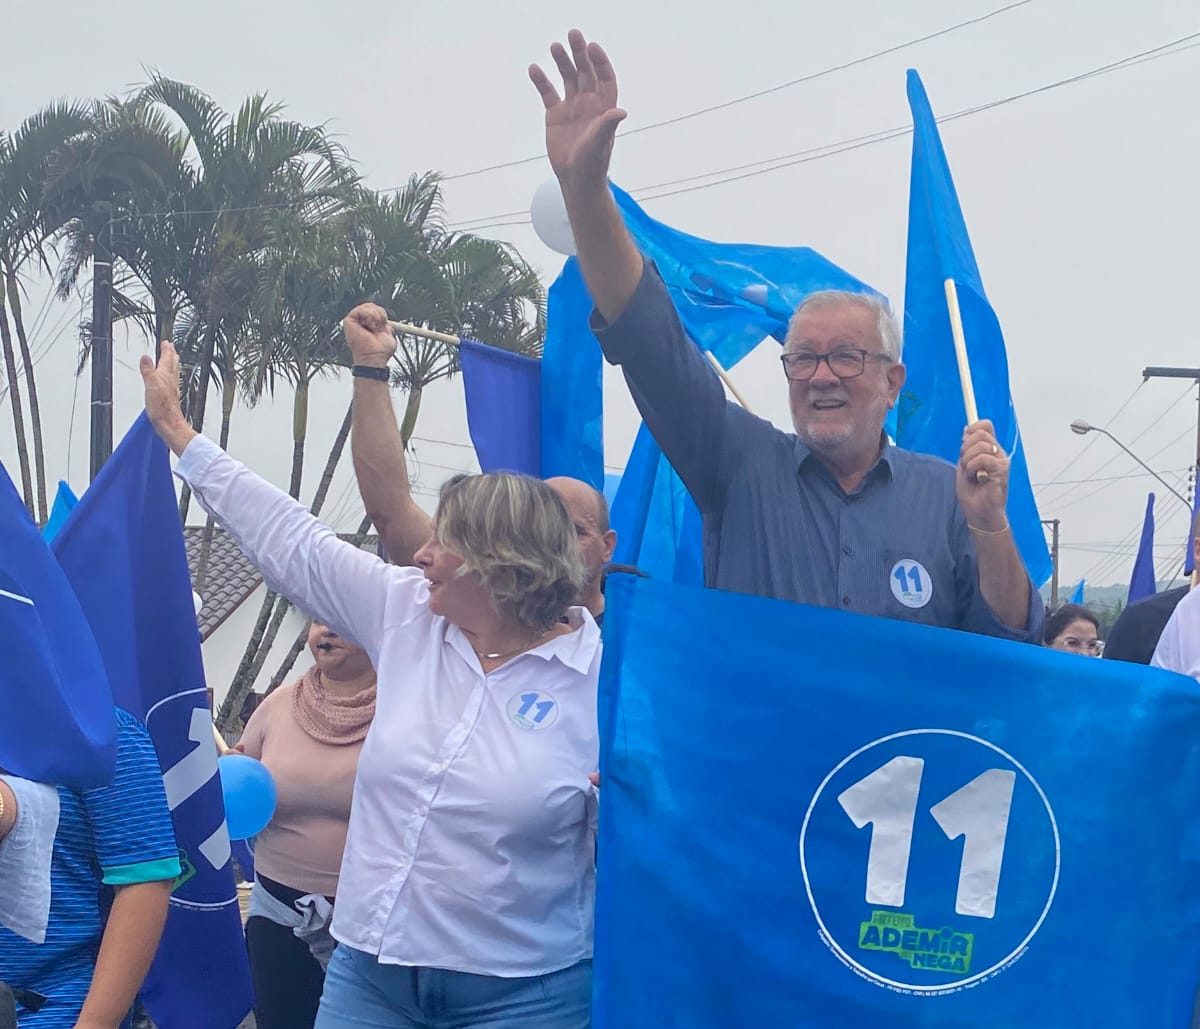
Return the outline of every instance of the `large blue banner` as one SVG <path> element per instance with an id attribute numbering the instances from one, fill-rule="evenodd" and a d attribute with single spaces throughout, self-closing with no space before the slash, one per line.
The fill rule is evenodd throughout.
<path id="1" fill-rule="evenodd" d="M 251 1009 L 252 993 L 234 881 L 191 586 L 166 448 L 143 415 L 137 420 L 54 539 L 53 548 L 84 609 L 102 653 L 117 704 L 145 721 L 157 750 L 184 871 L 172 895 L 166 931 L 143 991 L 145 1006 L 161 1029 L 233 1029 Z"/>
<path id="2" fill-rule="evenodd" d="M 1188 1027 L 1200 967 L 1200 691 L 1185 677 L 946 630 L 620 576 L 610 579 L 600 703 L 602 803 L 597 909 L 595 1026 L 599 1029 L 725 1029 L 736 1026 L 859 1029 L 887 1026 L 992 1029 L 1115 1029 Z"/>

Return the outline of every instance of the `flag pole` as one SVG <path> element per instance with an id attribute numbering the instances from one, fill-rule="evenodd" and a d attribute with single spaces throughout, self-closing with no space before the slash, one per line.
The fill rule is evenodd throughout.
<path id="1" fill-rule="evenodd" d="M 978 412 L 969 363 L 956 285 L 952 277 L 943 280 L 950 323 L 968 425 L 979 420 Z M 976 473 L 976 481 L 980 483 L 987 481 L 988 473 L 982 470 Z"/>
<path id="2" fill-rule="evenodd" d="M 705 350 L 704 354 L 732 396 L 743 409 L 750 411 L 749 406 L 744 398 L 735 385 L 731 377 L 712 352 Z"/>
<path id="3" fill-rule="evenodd" d="M 458 346 L 462 343 L 460 337 L 453 335 L 398 321 L 389 321 L 387 325 L 395 331 L 418 336 L 453 346 Z"/>

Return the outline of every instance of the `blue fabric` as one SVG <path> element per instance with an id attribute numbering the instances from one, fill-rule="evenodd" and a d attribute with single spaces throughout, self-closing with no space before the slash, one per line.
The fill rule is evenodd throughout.
<path id="1" fill-rule="evenodd" d="M 613 185 L 613 194 L 632 236 L 644 255 L 656 264 L 688 335 L 700 349 L 710 351 L 726 370 L 734 366 L 769 335 L 782 341 L 791 312 L 807 294 L 819 289 L 869 290 L 864 284 L 807 247 L 787 247 L 718 243 L 680 232 L 652 218 L 625 192 Z M 701 519 L 691 497 L 648 435 L 641 432 L 614 503 L 614 526 L 619 536 L 618 560 L 636 564 L 653 575 L 690 583 L 702 581 Z M 550 333 L 561 345 L 600 356 L 591 339 L 589 320 L 593 308 L 573 258 L 550 292 Z M 550 385 L 544 371 L 544 390 Z"/>
<path id="2" fill-rule="evenodd" d="M 1083 604 L 1085 595 L 1086 579 L 1081 579 L 1073 588 L 1068 602 L 1074 604 Z"/>
<path id="3" fill-rule="evenodd" d="M 97 645 L 76 596 L 35 525 L 6 472 L 0 467 L 0 631 L 9 650 L 0 682 L 0 769 L 31 780 L 83 788 L 101 785 L 111 780 L 116 753 L 116 729 L 112 694 Z"/>
<path id="4" fill-rule="evenodd" d="M 599 1029 L 764 1027 L 866 1029 L 882 1026 L 1068 1029 L 1187 1026 L 1200 972 L 1200 820 L 1200 693 L 1186 677 L 1116 662 L 1091 661 L 1083 675 L 1078 656 L 956 632 L 618 575 L 609 579 L 599 705 L 602 791 L 596 928 L 594 1025 Z M 868 862 L 876 832 L 880 843 L 868 901 Z"/>
<path id="5" fill-rule="evenodd" d="M 21 1029 L 70 1029 L 75 1025 L 89 987 L 102 934 L 101 886 L 104 869 L 163 861 L 163 879 L 179 874 L 177 851 L 155 751 L 143 725 L 125 711 L 117 711 L 114 720 L 119 727 L 115 773 L 111 784 L 80 792 L 59 787 L 60 816 L 51 865 L 51 908 L 45 944 L 35 945 L 0 926 L 0 973 L 11 986 L 32 990 L 49 998 L 39 1013 L 21 1013 Z"/>
<path id="6" fill-rule="evenodd" d="M 60 480 L 58 484 L 55 498 L 47 521 L 42 530 L 43 536 L 47 542 L 51 541 L 61 528 L 73 508 L 78 503 L 78 499 L 65 481 Z"/>
<path id="7" fill-rule="evenodd" d="M 54 540 L 53 549 L 72 584 L 99 643 L 118 704 L 146 722 L 158 754 L 184 870 L 174 894 L 163 939 L 142 993 L 145 1005 L 157 1024 L 174 1029 L 234 1029 L 252 1006 L 251 986 L 232 869 L 189 574 L 166 449 L 143 414 L 134 424 Z"/>
<path id="8" fill-rule="evenodd" d="M 1131 575 L 1127 601 L 1128 605 L 1157 593 L 1154 558 L 1154 508 L 1155 494 L 1151 492 L 1148 496 L 1139 545 Z"/>
<path id="9" fill-rule="evenodd" d="M 341 944 L 335 951 L 330 961 L 315 1029 L 482 1029 L 590 1029 L 592 962 L 587 961 L 541 976 L 522 978 L 498 978 L 443 969 L 381 964 L 374 956 Z"/>
<path id="10" fill-rule="evenodd" d="M 537 476 L 542 475 L 541 436 L 541 363 L 529 357 L 463 338 L 459 349 L 470 434 L 482 472 L 508 471 Z"/>
<path id="11" fill-rule="evenodd" d="M 580 479 L 598 489 L 602 487 L 604 474 L 603 443 L 602 360 L 599 350 L 585 335 L 591 304 L 576 259 L 570 258 L 548 292 L 548 318 L 541 365 L 541 473 L 544 477 L 565 476 Z"/>
<path id="12" fill-rule="evenodd" d="M 946 278 L 956 282 L 979 417 L 992 420 L 997 438 L 1011 458 L 1007 514 L 1019 552 L 1034 583 L 1040 585 L 1051 576 L 1052 564 L 1031 486 L 1022 440 L 1010 391 L 1006 350 L 1000 324 L 986 296 L 935 119 L 918 74 L 908 71 L 908 97 L 914 121 L 905 302 L 905 362 L 908 377 L 897 408 L 896 437 L 899 446 L 937 455 L 957 464 L 966 419 L 944 288 Z"/>

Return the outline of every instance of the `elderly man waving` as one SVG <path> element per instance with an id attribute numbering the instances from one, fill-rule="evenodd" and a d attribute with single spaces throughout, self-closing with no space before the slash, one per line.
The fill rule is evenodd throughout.
<path id="1" fill-rule="evenodd" d="M 545 104 L 547 153 L 561 185 L 583 274 L 596 308 L 592 325 L 608 360 L 621 366 L 642 416 L 704 514 L 706 583 L 714 587 L 1023 640 L 1038 640 L 1044 611 L 1014 544 L 1005 515 L 1009 462 L 987 420 L 966 427 L 957 469 L 938 459 L 897 449 L 883 435 L 883 423 L 905 380 L 899 329 L 885 304 L 873 296 L 836 292 L 812 294 L 792 316 L 782 359 L 796 434 L 787 434 L 726 401 L 720 380 L 686 336 L 656 269 L 644 259 L 624 225 L 608 187 L 608 169 L 617 126 L 623 118 L 613 66 L 600 46 L 572 30 L 566 48 L 556 43 L 550 51 L 562 77 L 562 95 L 537 65 L 529 73 Z"/>

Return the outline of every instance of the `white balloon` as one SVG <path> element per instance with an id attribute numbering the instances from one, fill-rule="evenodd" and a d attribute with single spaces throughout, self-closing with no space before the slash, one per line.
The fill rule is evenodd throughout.
<path id="1" fill-rule="evenodd" d="M 203 606 L 203 598 L 194 590 L 192 591 L 194 610 L 195 614 L 199 614 Z"/>
<path id="2" fill-rule="evenodd" d="M 570 256 L 576 253 L 575 242 L 559 184 L 554 177 L 542 183 L 535 192 L 531 201 L 530 214 L 533 227 L 540 240 L 551 249 L 563 255 Z"/>

